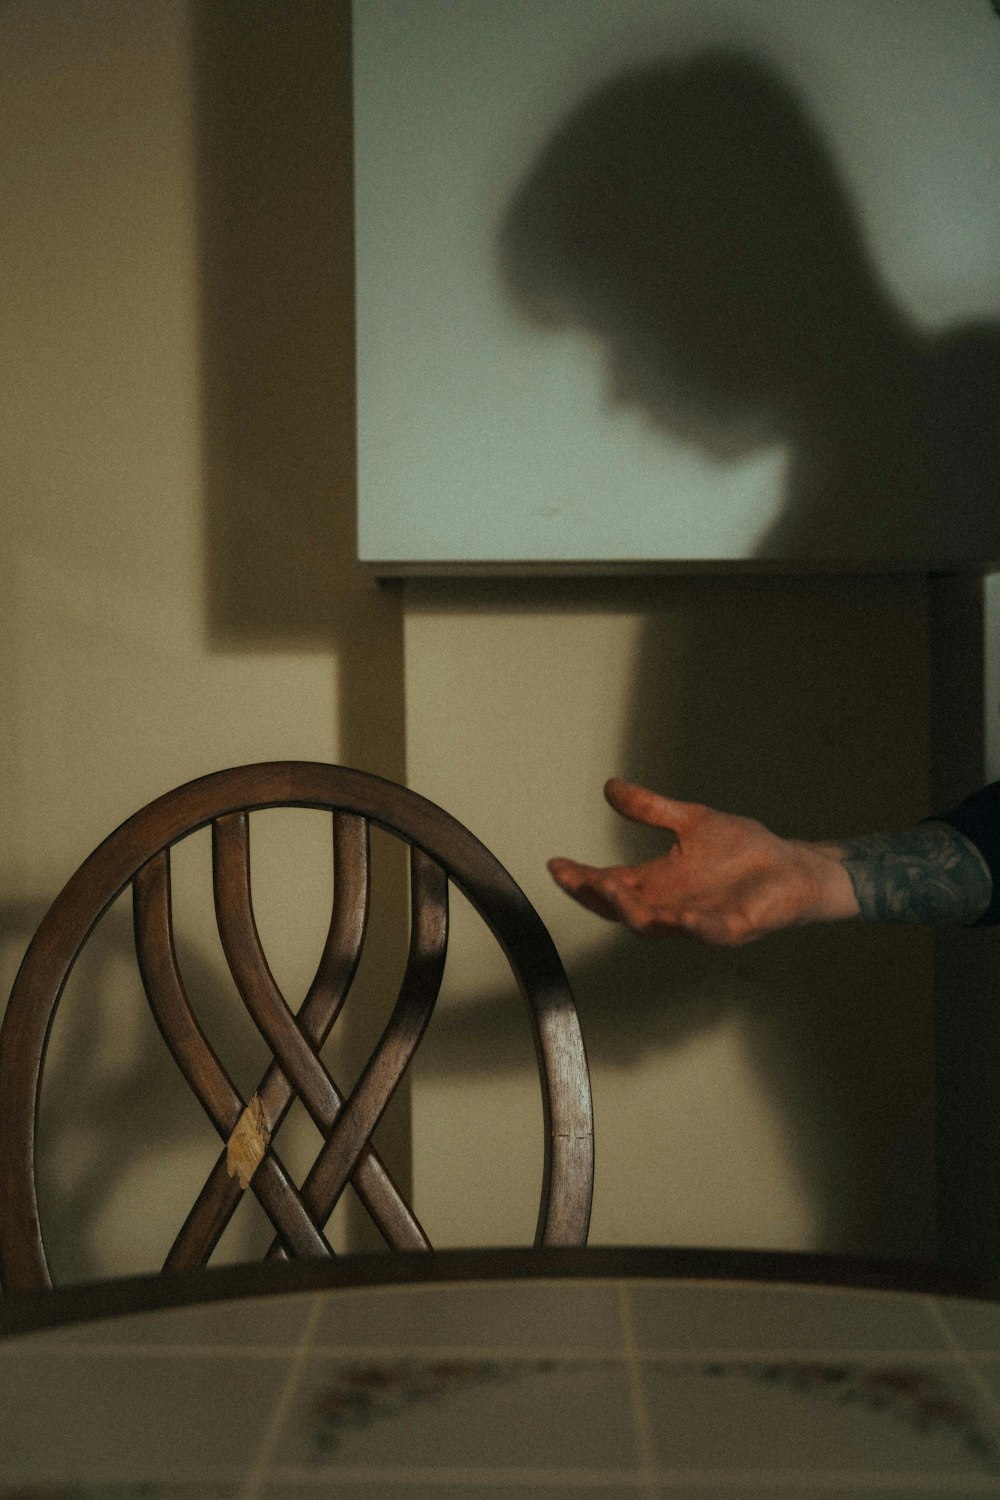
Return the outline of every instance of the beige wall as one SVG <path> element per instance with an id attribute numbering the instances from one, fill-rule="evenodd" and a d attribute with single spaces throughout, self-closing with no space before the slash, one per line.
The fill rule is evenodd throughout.
<path id="1" fill-rule="evenodd" d="M 817 837 L 905 825 L 927 812 L 928 708 L 926 596 L 921 579 L 673 579 L 609 583 L 427 582 L 406 585 L 407 748 L 410 782 L 471 825 L 514 872 L 549 924 L 577 992 L 593 1071 L 598 1167 L 592 1237 L 595 1242 L 709 1243 L 904 1252 L 927 1248 L 932 1210 L 930 953 L 926 933 L 855 928 L 784 934 L 736 952 L 709 952 L 684 943 L 644 944 L 610 929 L 563 898 L 545 873 L 544 860 L 557 852 L 612 863 L 652 845 L 632 837 L 603 803 L 599 790 L 608 774 L 627 774 L 673 794 L 759 816 L 781 832 Z M 530 1232 L 538 1179 L 540 1111 L 519 1003 L 470 932 L 451 975 L 441 1030 L 429 1038 L 414 1089 L 414 1165 L 418 1207 L 432 1235 L 457 1243 Z M 477 1150 L 491 1159 L 496 1197 L 475 1184 Z M 445 1166 L 462 1181 L 458 1196 L 442 1185 Z"/>
<path id="2" fill-rule="evenodd" d="M 362 581 L 351 565 L 353 512 L 352 314 L 348 40 L 344 5 L 188 6 L 181 0 L 93 0 L 78 4 L 22 2 L 0 9 L 0 87 L 6 104 L 0 190 L 4 251 L 3 401 L 0 667 L 4 993 L 32 925 L 75 864 L 123 817 L 166 788 L 220 766 L 276 756 L 355 761 L 392 776 L 402 774 L 401 642 L 396 601 Z M 154 1266 L 166 1223 L 177 1223 L 217 1142 L 167 1065 L 131 982 L 119 977 L 101 1004 L 89 970 L 55 1032 L 49 1074 L 65 1095 L 53 1108 L 46 1158 L 58 1270 L 67 1275 Z M 296 997 L 323 934 L 329 890 L 326 836 L 293 828 L 289 845 L 263 824 L 258 842 L 266 875 L 255 886 L 276 969 Z M 190 867 L 199 904 L 179 896 L 179 936 L 192 990 L 209 992 L 230 1066 L 252 1088 L 260 1050 L 225 993 L 204 870 Z M 128 914 L 114 913 L 101 963 L 118 976 L 129 954 Z M 112 1151 L 122 1152 L 121 1187 L 107 1191 Z"/>
<path id="3" fill-rule="evenodd" d="M 362 582 L 352 567 L 353 450 L 347 44 L 344 5 L 22 0 L 0 9 L 0 64 L 7 119 L 2 186 L 6 313 L 0 372 L 4 390 L 0 768 L 3 784 L 0 866 L 5 987 L 34 920 L 73 866 L 120 818 L 166 787 L 223 764 L 278 755 L 341 759 L 402 777 L 404 684 L 398 597 Z M 615 770 L 815 836 L 909 820 L 927 810 L 927 628 L 922 585 L 903 581 L 765 583 L 673 580 L 654 583 L 408 585 L 405 743 L 411 784 L 447 805 L 497 850 L 549 920 L 576 983 L 594 1069 L 599 1161 L 594 1239 L 874 1247 L 919 1242 L 928 1199 L 929 977 L 923 940 L 886 932 L 795 934 L 734 955 L 628 943 L 560 899 L 541 867 L 554 851 L 616 859 L 631 849 L 600 802 L 600 783 Z M 47 1200 L 59 1220 L 57 1271 L 78 1275 L 151 1266 L 214 1144 L 158 1047 L 127 969 L 128 917 L 121 911 L 71 998 L 50 1059 L 57 1104 L 45 1115 Z M 540 1122 L 526 1026 L 461 912 L 449 990 L 414 1096 L 418 1206 L 439 1241 L 527 1239 L 534 1221 Z M 327 896 L 324 835 L 296 835 L 292 852 L 270 823 L 262 827 L 261 925 L 290 993 L 303 984 Z M 191 899 L 178 901 L 183 958 L 240 1079 L 252 1087 L 260 1053 L 221 985 L 216 939 L 199 915 L 208 901 L 204 863 L 191 856 Z M 106 1165 L 115 1150 L 125 1156 L 112 1194 Z M 259 1226 L 228 1247 L 245 1254 Z"/>

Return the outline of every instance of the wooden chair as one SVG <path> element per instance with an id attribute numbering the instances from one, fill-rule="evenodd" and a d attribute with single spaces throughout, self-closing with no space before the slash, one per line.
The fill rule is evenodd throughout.
<path id="1" fill-rule="evenodd" d="M 592 1110 L 586 1058 L 573 999 L 557 952 L 537 913 L 503 867 L 465 828 L 433 803 L 402 787 L 356 770 L 312 762 L 272 762 L 219 771 L 169 792 L 127 819 L 77 870 L 42 920 L 20 967 L 0 1033 L 0 1277 L 6 1290 L 47 1288 L 51 1280 L 39 1219 L 35 1180 L 35 1129 L 44 1055 L 53 1016 L 73 963 L 105 908 L 131 883 L 137 959 L 149 1005 L 174 1058 L 225 1144 L 166 1259 L 164 1270 L 204 1266 L 246 1187 L 251 1187 L 277 1231 L 272 1256 L 330 1256 L 324 1225 L 349 1180 L 392 1249 L 428 1250 L 428 1239 L 370 1142 L 373 1131 L 424 1033 L 437 996 L 446 955 L 449 879 L 462 891 L 498 938 L 531 1013 L 546 1121 L 544 1171 L 535 1243 L 546 1246 L 584 1244 L 588 1230 L 593 1178 Z M 331 922 L 318 970 L 296 1016 L 271 977 L 250 904 L 249 813 L 283 805 L 332 811 L 335 888 Z M 243 1100 L 218 1060 L 191 1010 L 178 967 L 171 923 L 170 850 L 178 841 L 211 824 L 215 905 L 223 948 L 241 997 L 274 1056 L 252 1098 Z M 369 902 L 368 831 L 373 822 L 410 845 L 411 929 L 408 962 L 392 1016 L 350 1096 L 344 1100 L 318 1054 L 344 1003 L 360 958 Z M 292 1182 L 273 1144 L 273 1136 L 297 1094 L 325 1140 L 301 1187 Z"/>

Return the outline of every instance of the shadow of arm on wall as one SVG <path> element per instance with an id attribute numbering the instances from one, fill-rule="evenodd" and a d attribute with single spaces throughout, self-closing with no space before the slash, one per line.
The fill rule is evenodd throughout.
<path id="1" fill-rule="evenodd" d="M 618 935 L 570 969 L 590 1064 L 598 1117 L 606 1071 L 640 1070 L 647 1059 L 665 1059 L 720 1028 L 735 1028 L 750 1078 L 780 1130 L 799 1179 L 808 1188 L 816 1243 L 826 1249 L 858 1253 L 927 1257 L 934 1252 L 933 1204 L 927 1187 L 933 1146 L 931 1098 L 901 1096 L 891 1065 L 902 1049 L 922 1046 L 896 1005 L 886 1004 L 879 977 L 894 960 L 899 970 L 917 969 L 927 934 L 855 926 L 776 934 L 742 950 L 711 950 L 685 939 L 650 942 Z M 419 1069 L 427 1080 L 530 1071 L 530 1041 L 513 993 L 467 994 L 434 1017 Z M 670 1154 L 692 1148 L 669 1092 L 662 1097 L 664 1182 L 670 1182 Z M 705 1150 L 704 1124 L 695 1128 L 694 1148 Z M 664 1217 L 664 1238 L 670 1239 L 669 1195 Z M 597 1173 L 601 1181 L 601 1132 L 597 1132 Z M 767 1191 L 760 1183 L 748 1186 L 751 1195 Z M 734 1126 L 721 1121 L 719 1139 Z"/>
<path id="2" fill-rule="evenodd" d="M 617 933 L 569 971 L 591 1064 L 629 1065 L 648 1051 L 672 1047 L 685 1037 L 715 1025 L 731 1006 L 728 981 L 736 971 L 734 957 L 681 940 L 676 944 L 651 944 Z M 510 991 L 466 992 L 439 1010 L 432 1022 L 420 1071 L 430 1075 L 473 1076 L 480 1066 L 491 1072 L 532 1066 L 531 1044 L 512 981 Z"/>
<path id="3" fill-rule="evenodd" d="M 344 598 L 354 551 L 354 389 L 353 226 L 349 7 L 345 4 L 248 6 L 199 0 L 192 6 L 201 309 L 208 620 L 212 637 L 221 644 L 334 646 L 350 633 L 349 601 Z"/>
<path id="4" fill-rule="evenodd" d="M 196 0 L 192 7 L 200 306 L 206 626 L 210 644 L 220 650 L 310 650 L 328 653 L 336 661 L 338 759 L 398 780 L 404 779 L 401 606 L 398 588 L 376 585 L 355 565 L 356 504 L 353 171 L 349 0 L 304 5 L 293 0 L 249 7 L 240 0 Z"/>

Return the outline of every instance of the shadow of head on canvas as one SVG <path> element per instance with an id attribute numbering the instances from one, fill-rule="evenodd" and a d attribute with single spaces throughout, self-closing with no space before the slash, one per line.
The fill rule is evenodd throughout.
<path id="1" fill-rule="evenodd" d="M 785 444 L 791 459 L 783 503 L 755 551 L 775 560 L 893 561 L 995 555 L 998 541 L 996 404 L 1000 389 L 1000 333 L 994 328 L 969 328 L 935 339 L 911 324 L 879 277 L 832 153 L 793 89 L 764 61 L 747 52 L 717 48 L 679 61 L 667 59 L 614 77 L 582 100 L 548 139 L 506 207 L 496 242 L 502 282 L 518 310 L 542 328 L 576 329 L 596 339 L 605 362 L 609 400 L 634 407 L 664 435 L 731 463 L 771 444 Z"/>

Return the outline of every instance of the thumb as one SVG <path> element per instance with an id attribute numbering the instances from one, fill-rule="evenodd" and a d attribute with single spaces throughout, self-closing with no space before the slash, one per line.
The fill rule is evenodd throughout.
<path id="1" fill-rule="evenodd" d="M 653 827 L 668 829 L 679 835 L 688 830 L 703 810 L 699 805 L 670 799 L 638 784 L 617 777 L 609 780 L 604 787 L 605 798 L 614 810 L 633 821 Z"/>

